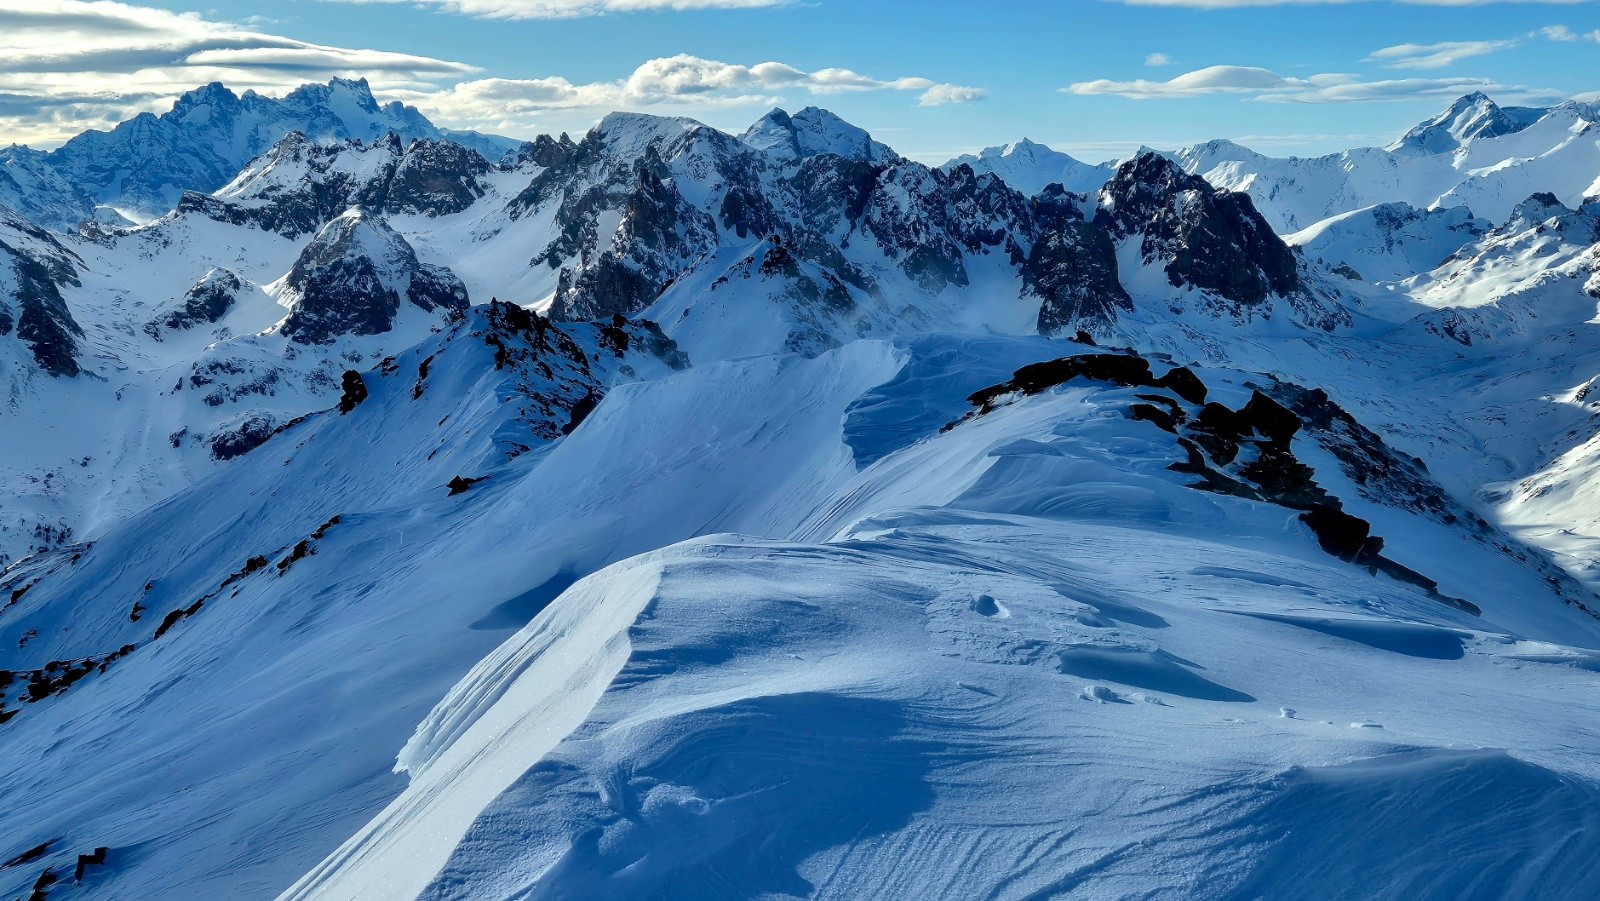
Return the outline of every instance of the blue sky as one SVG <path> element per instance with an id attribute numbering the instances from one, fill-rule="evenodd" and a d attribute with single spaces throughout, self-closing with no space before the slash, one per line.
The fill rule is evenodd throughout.
<path id="1" fill-rule="evenodd" d="M 1090 159 L 1112 158 L 1142 143 L 1166 148 L 1224 136 L 1274 154 L 1318 152 L 1386 141 L 1466 91 L 1479 87 L 1503 103 L 1547 103 L 1600 90 L 1600 5 L 1592 2 L 1169 0 L 1083 0 L 1057 3 L 908 0 L 239 0 L 225 4 L 169 0 L 117 3 L 70 0 L 0 0 L 0 140 L 49 145 L 82 128 L 169 106 L 173 93 L 210 79 L 270 93 L 334 74 L 365 74 L 380 96 L 413 102 L 442 123 L 525 136 L 547 131 L 581 132 L 611 107 L 692 116 L 719 127 L 741 129 L 772 104 L 827 106 L 911 156 L 931 161 L 1026 136 Z"/>

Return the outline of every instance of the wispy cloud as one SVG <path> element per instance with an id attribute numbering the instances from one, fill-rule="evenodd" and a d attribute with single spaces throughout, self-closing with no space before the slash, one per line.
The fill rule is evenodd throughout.
<path id="1" fill-rule="evenodd" d="M 1514 40 L 1482 40 L 1478 41 L 1463 41 L 1422 44 L 1409 43 L 1386 47 L 1369 54 L 1366 61 L 1397 69 L 1435 69 L 1448 67 L 1462 60 L 1486 55 L 1518 46 L 1519 42 Z"/>
<path id="2" fill-rule="evenodd" d="M 1172 58 L 1164 53 L 1156 52 L 1148 55 L 1144 62 L 1147 67 L 1163 67 L 1169 65 L 1173 62 Z"/>
<path id="3" fill-rule="evenodd" d="M 751 9 L 787 5 L 792 0 L 323 0 L 329 2 L 368 4 L 404 3 L 472 17 L 503 19 L 547 19 L 574 18 L 625 13 L 727 9 Z"/>
<path id="4" fill-rule="evenodd" d="M 985 98 L 984 90 L 914 75 L 881 79 L 848 68 L 803 69 L 777 61 L 745 66 L 685 55 L 652 59 L 612 81 L 574 83 L 558 75 L 529 79 L 482 78 L 483 70 L 467 63 L 388 51 L 313 44 L 206 17 L 106 0 L 0 0 L 0 141 L 50 145 L 90 127 L 105 127 L 144 111 L 163 111 L 183 91 L 217 80 L 234 89 L 281 95 L 302 83 L 340 76 L 367 76 L 379 96 L 414 103 L 446 125 L 524 131 L 537 127 L 551 110 L 573 110 L 595 115 L 621 108 L 677 107 L 691 113 L 720 107 L 777 103 L 785 92 L 824 95 L 854 92 L 905 92 L 923 106 L 969 103 Z M 719 0 L 680 0 L 671 4 L 642 0 L 609 0 L 605 4 L 550 1 L 546 6 L 574 9 L 603 6 L 610 10 L 715 6 Z M 542 4 L 512 4 L 532 9 Z"/>
<path id="5" fill-rule="evenodd" d="M 1223 9 L 1307 5 L 1342 5 L 1360 2 L 1376 2 L 1376 0 L 1112 0 L 1126 5 L 1141 6 L 1175 7 L 1201 9 Z M 1591 2 L 1591 0 L 1387 0 L 1391 2 L 1413 5 L 1448 7 L 1466 7 L 1507 4 L 1576 5 Z"/>
<path id="6" fill-rule="evenodd" d="M 1600 30 L 1592 31 L 1581 34 L 1574 32 L 1569 26 L 1563 25 L 1545 26 L 1529 34 L 1530 37 L 1541 37 L 1548 40 L 1559 42 L 1574 42 L 1583 40 L 1600 43 Z"/>
<path id="7" fill-rule="evenodd" d="M 1218 65 L 1188 72 L 1166 81 L 1138 80 L 1120 81 L 1101 79 L 1073 84 L 1060 90 L 1075 95 L 1107 95 L 1139 100 L 1166 100 L 1218 95 L 1236 95 L 1260 101 L 1323 103 L 1405 100 L 1442 96 L 1453 97 L 1476 90 L 1519 99 L 1555 100 L 1559 93 L 1505 85 L 1483 78 L 1421 78 L 1366 80 L 1351 74 L 1336 73 L 1316 74 L 1304 78 L 1283 76 L 1266 68 Z"/>
<path id="8" fill-rule="evenodd" d="M 1542 27 L 1531 32 L 1529 36 L 1535 38 L 1542 38 L 1553 41 L 1562 42 L 1570 42 L 1579 40 L 1579 35 L 1574 32 L 1566 25 L 1554 25 Z"/>
<path id="9" fill-rule="evenodd" d="M 111 124 L 137 112 L 161 108 L 186 89 L 219 80 L 238 90 L 283 92 L 306 81 L 362 74 L 389 85 L 421 89 L 480 73 L 476 67 L 459 62 L 409 54 L 321 45 L 263 33 L 241 25 L 209 20 L 197 15 L 102 0 L 0 0 L 0 138 L 16 141 L 50 143 L 92 126 Z"/>
<path id="10" fill-rule="evenodd" d="M 550 112 L 584 110 L 599 114 L 612 110 L 673 106 L 705 108 L 775 104 L 782 100 L 779 92 L 801 91 L 815 95 L 884 91 L 916 93 L 921 107 L 980 101 L 987 95 L 982 89 L 934 81 L 923 77 L 879 79 L 845 68 L 830 68 L 808 71 L 779 62 L 741 65 L 684 55 L 646 61 L 626 77 L 611 81 L 575 83 L 559 76 L 531 79 L 491 78 L 465 81 L 442 91 L 399 92 L 399 97 L 452 124 L 494 130 L 525 129 Z"/>

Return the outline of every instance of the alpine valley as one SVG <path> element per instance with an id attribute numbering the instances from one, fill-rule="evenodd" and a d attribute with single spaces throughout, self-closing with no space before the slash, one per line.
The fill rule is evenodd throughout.
<path id="1" fill-rule="evenodd" d="M 76 899 L 1345 898 L 1600 898 L 1600 215 L 1600 106 L 1519 108 L 1470 94 L 1386 147 L 1280 160 L 1223 140 L 1094 166 L 1025 140 L 928 167 L 823 109 L 772 110 L 738 135 L 685 119 L 615 112 L 585 134 L 520 141 L 438 128 L 413 107 L 376 102 L 366 82 L 337 80 L 271 98 L 218 85 L 52 151 L 0 150 L 0 899 Z"/>

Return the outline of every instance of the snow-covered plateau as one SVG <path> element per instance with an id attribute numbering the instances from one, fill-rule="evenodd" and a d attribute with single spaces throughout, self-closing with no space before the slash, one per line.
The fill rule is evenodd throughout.
<path id="1" fill-rule="evenodd" d="M 411 107 L 378 105 L 363 82 L 333 81 L 274 100 L 217 86 L 48 154 L 14 147 L 0 157 L 0 810 L 0 899 L 1376 898 L 1596 898 L 1600 886 L 1600 149 L 1600 112 L 1588 104 L 1509 109 L 1472 94 L 1393 143 L 1318 159 L 1273 159 L 1224 141 L 1092 165 L 1026 140 L 927 167 L 823 109 L 772 110 L 739 136 L 686 119 L 614 113 L 586 134 L 516 142 L 436 128 Z"/>

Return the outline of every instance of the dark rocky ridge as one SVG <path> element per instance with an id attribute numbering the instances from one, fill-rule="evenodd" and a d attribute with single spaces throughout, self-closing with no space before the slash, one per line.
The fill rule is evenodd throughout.
<path id="1" fill-rule="evenodd" d="M 1186 367 L 1173 367 L 1156 378 L 1148 359 L 1129 352 L 1080 355 L 1024 366 L 1009 381 L 975 392 L 969 399 L 979 417 L 1006 403 L 1079 379 L 1171 393 L 1141 393 L 1127 409 L 1130 418 L 1149 422 L 1172 435 L 1182 458 L 1168 469 L 1197 477 L 1191 488 L 1271 503 L 1297 511 L 1325 553 L 1418 587 L 1440 602 L 1477 615 L 1479 609 L 1470 602 L 1438 593 L 1436 581 L 1384 555 L 1385 540 L 1371 533 L 1371 523 L 1347 512 L 1342 501 L 1317 483 L 1315 470 L 1296 455 L 1295 440 L 1313 441 L 1337 460 L 1341 471 L 1365 500 L 1405 511 L 1463 531 L 1484 548 L 1511 558 L 1536 571 L 1570 606 L 1599 616 L 1586 592 L 1554 564 L 1508 538 L 1447 494 L 1426 472 L 1420 462 L 1397 453 L 1321 391 L 1279 381 L 1254 389 L 1248 403 L 1236 410 L 1205 400 L 1208 392 L 1202 381 Z"/>
<path id="2" fill-rule="evenodd" d="M 70 378 L 80 373 L 78 339 L 84 335 L 60 291 L 60 287 L 79 284 L 77 268 L 81 261 L 46 231 L 0 208 L 0 339 L 15 332 L 18 339 L 26 343 L 36 364 L 51 376 Z"/>

